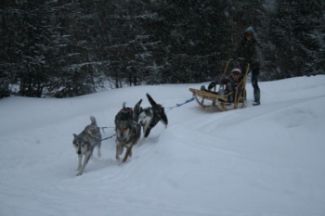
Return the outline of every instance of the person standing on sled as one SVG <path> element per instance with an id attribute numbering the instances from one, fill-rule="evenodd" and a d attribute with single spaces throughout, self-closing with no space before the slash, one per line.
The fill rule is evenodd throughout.
<path id="1" fill-rule="evenodd" d="M 260 105 L 260 89 L 258 85 L 258 79 L 260 67 L 260 63 L 257 50 L 257 44 L 258 46 L 254 33 L 254 29 L 250 25 L 245 31 L 243 35 L 243 38 L 238 47 L 235 51 L 234 56 L 235 59 L 238 59 L 243 58 L 245 62 L 250 64 L 250 70 L 252 73 L 252 79 L 251 77 L 252 84 L 254 91 L 254 101 L 253 105 Z"/>

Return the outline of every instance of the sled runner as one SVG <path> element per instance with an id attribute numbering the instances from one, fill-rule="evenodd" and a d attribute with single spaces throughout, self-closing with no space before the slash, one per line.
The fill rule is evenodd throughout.
<path id="1" fill-rule="evenodd" d="M 221 111 L 225 111 L 231 109 L 236 109 L 239 107 L 246 107 L 246 84 L 247 76 L 249 69 L 249 63 L 243 64 L 237 60 L 229 59 L 226 64 L 223 73 L 220 77 L 220 79 L 215 82 L 213 87 L 210 86 L 213 82 L 210 83 L 208 89 L 203 86 L 199 89 L 190 88 L 189 90 L 191 91 L 194 97 L 200 106 L 204 108 L 212 107 L 216 108 Z M 231 75 L 235 69 L 229 69 L 229 66 L 238 67 L 242 66 L 240 71 L 241 75 L 240 79 L 234 84 L 236 85 L 233 89 L 229 88 L 228 84 L 232 82 L 232 80 L 228 79 Z M 237 73 L 239 70 L 237 67 L 236 69 Z"/>

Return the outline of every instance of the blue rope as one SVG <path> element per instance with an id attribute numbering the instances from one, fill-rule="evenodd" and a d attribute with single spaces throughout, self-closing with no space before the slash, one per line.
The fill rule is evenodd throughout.
<path id="1" fill-rule="evenodd" d="M 172 110 L 172 109 L 180 107 L 184 105 L 193 101 L 194 101 L 195 98 L 194 97 L 190 97 L 192 98 L 188 99 L 182 103 L 177 103 L 176 105 L 169 107 L 168 106 L 168 110 Z"/>

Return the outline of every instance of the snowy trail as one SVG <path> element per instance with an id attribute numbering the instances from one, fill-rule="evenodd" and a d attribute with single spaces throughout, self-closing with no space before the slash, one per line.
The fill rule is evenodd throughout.
<path id="1" fill-rule="evenodd" d="M 306 215 L 320 216 L 325 214 L 325 148 L 323 144 L 325 127 L 325 76 L 316 76 L 261 83 L 262 95 L 262 106 L 254 107 L 219 113 L 203 111 L 195 102 L 168 111 L 169 124 L 167 128 L 160 124 L 154 128 L 149 138 L 141 140 L 134 150 L 133 158 L 124 165 L 115 161 L 115 147 L 113 139 L 104 141 L 102 147 L 102 157 L 98 158 L 96 152 L 82 176 L 76 176 L 77 159 L 72 144 L 72 133 L 80 132 L 89 121 L 89 115 L 95 115 L 100 126 L 112 126 L 114 117 L 124 100 L 132 107 L 147 92 L 166 107 L 172 106 L 187 99 L 191 96 L 187 88 L 200 86 L 200 84 L 186 85 L 168 85 L 127 88 L 69 99 L 37 99 L 14 97 L 0 101 L 0 169 L 0 215 L 97 215 L 101 216 L 120 215 L 223 215 L 227 216 L 248 215 L 283 215 L 287 216 Z M 248 98 L 251 98 L 252 89 L 248 84 Z M 112 134 L 112 129 L 106 129 L 104 136 Z M 143 105 L 149 105 L 145 99 Z"/>

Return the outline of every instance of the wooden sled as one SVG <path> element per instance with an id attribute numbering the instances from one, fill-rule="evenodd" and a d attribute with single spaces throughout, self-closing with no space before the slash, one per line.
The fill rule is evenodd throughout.
<path id="1" fill-rule="evenodd" d="M 234 92 L 230 92 L 226 94 L 223 93 L 223 87 L 220 85 L 212 91 L 211 91 L 204 89 L 197 89 L 191 88 L 189 89 L 192 93 L 197 102 L 200 106 L 204 108 L 208 108 L 210 107 L 215 108 L 219 111 L 224 111 L 232 109 L 236 109 L 240 106 L 242 108 L 246 106 L 246 84 L 247 76 L 249 69 L 249 63 L 248 65 L 247 63 L 245 72 L 242 79 L 238 85 L 238 89 Z M 229 63 L 234 60 L 232 60 L 232 59 L 227 62 L 223 76 L 227 73 Z M 229 100 L 230 96 L 233 96 L 233 100 Z"/>

